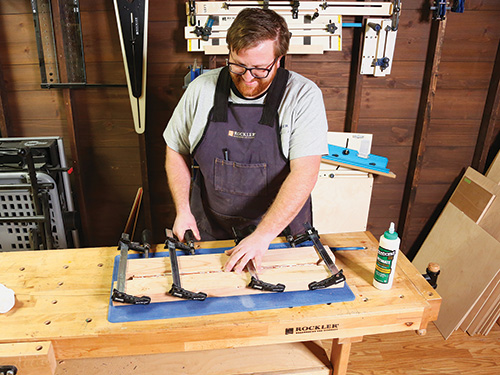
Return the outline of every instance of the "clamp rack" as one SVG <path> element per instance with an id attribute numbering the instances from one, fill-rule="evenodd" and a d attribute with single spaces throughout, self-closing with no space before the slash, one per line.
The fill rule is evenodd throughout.
<path id="1" fill-rule="evenodd" d="M 76 229 L 78 218 L 73 206 L 62 140 L 58 137 L 46 137 L 42 138 L 0 138 L 0 251 L 41 250 L 74 247 L 79 246 L 78 233 Z"/>

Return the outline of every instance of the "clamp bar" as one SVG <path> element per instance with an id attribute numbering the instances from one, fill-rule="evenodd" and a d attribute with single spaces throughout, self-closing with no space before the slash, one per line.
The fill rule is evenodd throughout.
<path id="1" fill-rule="evenodd" d="M 188 250 L 189 252 L 190 247 L 178 241 L 170 235 L 170 230 L 166 229 L 167 237 L 166 244 L 165 248 L 168 248 L 170 261 L 171 265 L 171 269 L 173 281 L 169 294 L 175 297 L 190 300 L 203 301 L 207 298 L 207 294 L 203 292 L 194 292 L 184 289 L 181 285 L 180 272 L 178 262 L 177 253 L 177 249 Z"/>
<path id="2" fill-rule="evenodd" d="M 313 243 L 314 247 L 318 253 L 325 263 L 332 275 L 324 280 L 311 282 L 308 286 L 310 290 L 323 289 L 333 285 L 338 284 L 346 280 L 342 270 L 339 271 L 335 264 L 326 250 L 322 244 L 319 240 L 320 238 L 316 229 L 312 227 L 309 223 L 305 223 L 304 226 L 306 229 L 306 234 Z"/>
<path id="3" fill-rule="evenodd" d="M 131 295 L 125 293 L 125 287 L 127 267 L 128 257 L 128 251 L 131 249 L 130 244 L 130 237 L 128 233 L 123 233 L 120 239 L 119 243 L 120 257 L 118 269 L 117 281 L 116 288 L 114 288 L 111 299 L 116 302 L 138 305 L 146 305 L 151 302 L 151 298 L 148 296 L 143 296 L 139 297 Z"/>

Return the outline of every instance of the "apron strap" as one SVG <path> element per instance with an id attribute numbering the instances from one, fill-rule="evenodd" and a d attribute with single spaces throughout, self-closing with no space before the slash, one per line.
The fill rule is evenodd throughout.
<path id="1" fill-rule="evenodd" d="M 282 68 L 279 68 L 275 77 L 267 92 L 263 112 L 258 124 L 273 126 L 277 111 L 285 91 L 289 75 L 289 71 Z M 231 79 L 227 65 L 221 71 L 217 81 L 214 100 L 214 106 L 212 114 L 212 122 L 227 122 L 228 100 L 231 83 Z"/>
<path id="2" fill-rule="evenodd" d="M 227 122 L 228 101 L 231 79 L 227 65 L 221 71 L 218 78 L 216 86 L 214 101 L 214 106 L 212 114 L 212 121 L 217 122 Z"/>
<path id="3" fill-rule="evenodd" d="M 289 71 L 283 68 L 279 68 L 275 77 L 270 87 L 269 88 L 266 96 L 265 103 L 261 118 L 258 123 L 264 125 L 273 126 L 279 106 L 282 100 L 286 87 L 288 80 L 289 75 Z"/>

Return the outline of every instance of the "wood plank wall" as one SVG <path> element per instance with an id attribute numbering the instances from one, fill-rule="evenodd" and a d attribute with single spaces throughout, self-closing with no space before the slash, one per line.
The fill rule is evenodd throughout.
<path id="1" fill-rule="evenodd" d="M 287 67 L 311 79 L 319 85 L 323 92 L 331 132 L 349 129 L 354 114 L 353 131 L 374 134 L 373 153 L 389 157 L 389 166 L 397 175 L 396 180 L 376 176 L 368 227 L 377 237 L 388 227 L 390 221 L 397 221 L 401 213 L 403 196 L 418 112 L 431 26 L 428 0 L 404 0 L 392 74 L 384 78 L 364 77 L 358 82 L 359 107 L 348 113 L 348 96 L 353 94 L 353 78 L 350 74 L 351 53 L 360 41 L 352 29 L 344 28 L 343 52 L 330 52 L 323 55 L 295 55 L 287 59 Z M 80 0 L 81 14 L 88 83 L 109 85 L 70 90 L 75 124 L 74 134 L 80 155 L 77 172 L 81 178 L 86 211 L 83 245 L 89 246 L 115 245 L 122 231 L 138 187 L 142 186 L 140 138 L 134 133 L 128 96 L 126 87 L 108 86 L 126 84 L 112 0 Z M 405 224 L 404 251 L 408 253 L 418 247 L 438 215 L 453 185 L 464 169 L 472 163 L 500 38 L 500 2 L 495 0 L 467 0 L 464 14 L 448 13 L 436 91 L 425 147 L 422 167 L 409 222 Z M 156 242 L 164 241 L 163 228 L 171 227 L 175 215 L 163 167 L 165 148 L 161 133 L 182 93 L 183 77 L 195 58 L 208 67 L 209 57 L 187 52 L 183 35 L 185 1 L 150 0 L 149 27 L 146 147 L 153 228 Z M 1 131 L 3 137 L 61 136 L 65 138 L 68 160 L 75 160 L 62 90 L 41 88 L 36 45 L 30 1 L 2 0 L 0 4 L 0 63 L 3 79 L 3 109 L 9 116 Z M 500 126 L 497 116 L 489 129 L 488 149 L 479 151 L 492 154 L 498 149 Z"/>

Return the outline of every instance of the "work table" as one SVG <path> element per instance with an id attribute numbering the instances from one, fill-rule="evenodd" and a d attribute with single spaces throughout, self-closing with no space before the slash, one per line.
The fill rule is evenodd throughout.
<path id="1" fill-rule="evenodd" d="M 388 291 L 377 290 L 372 285 L 378 243 L 370 232 L 357 232 L 339 234 L 321 235 L 322 244 L 331 246 L 365 246 L 366 250 L 335 251 L 337 267 L 343 268 L 349 286 L 356 296 L 355 301 L 299 307 L 191 317 L 120 323 L 110 323 L 107 319 L 114 259 L 119 253 L 115 247 L 0 253 L 0 282 L 16 292 L 16 306 L 6 314 L 0 314 L 0 365 L 15 364 L 20 370 L 19 374 L 53 374 L 59 360 L 76 358 L 105 357 L 210 350 L 333 339 L 331 359 L 334 374 L 346 374 L 350 344 L 360 340 L 366 335 L 413 330 L 423 334 L 428 323 L 437 319 L 441 299 L 403 254 L 399 255 L 393 288 Z M 232 241 L 205 242 L 202 247 L 216 247 L 233 246 Z M 316 366 L 316 373 L 330 373 L 329 366 Z M 163 245 L 158 245 L 157 252 L 163 251 Z"/>

